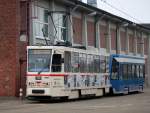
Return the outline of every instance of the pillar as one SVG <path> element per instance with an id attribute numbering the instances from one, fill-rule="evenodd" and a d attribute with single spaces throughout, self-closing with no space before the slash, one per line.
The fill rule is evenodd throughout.
<path id="1" fill-rule="evenodd" d="M 88 47 L 87 34 L 87 17 L 84 13 L 82 16 L 83 16 L 82 19 L 82 32 L 83 46 L 85 46 L 87 48 Z"/>

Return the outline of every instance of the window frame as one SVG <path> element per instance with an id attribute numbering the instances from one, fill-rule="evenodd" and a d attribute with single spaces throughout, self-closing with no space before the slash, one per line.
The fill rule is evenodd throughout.
<path id="1" fill-rule="evenodd" d="M 37 11 L 37 18 L 35 18 L 33 22 L 33 26 L 34 30 L 33 28 L 34 33 L 35 34 L 33 34 L 35 38 L 40 39 L 46 39 L 44 38 L 49 39 L 49 18 L 47 15 L 47 19 L 45 19 L 46 12 L 47 14 L 49 10 L 49 9 L 38 6 L 35 6 L 35 7 Z M 42 30 L 44 27 L 44 30 L 46 33 L 45 35 Z M 39 13 L 39 12 L 43 12 L 44 13 Z M 41 18 L 41 17 L 43 17 L 42 21 Z M 45 27 L 46 25 L 47 27 L 46 29 Z M 48 20 L 46 21 L 44 20 Z M 44 15 L 41 15 L 42 14 Z"/>
<path id="2" fill-rule="evenodd" d="M 54 13 L 53 16 L 54 24 L 56 28 L 55 32 L 57 33 L 56 36 L 59 40 L 61 40 L 66 41 L 68 36 L 67 35 L 68 29 L 67 28 L 68 18 L 67 20 L 67 15 L 59 13 Z M 61 23 L 60 25 L 60 20 L 62 20 Z M 65 36 L 62 35 L 66 34 L 65 35 Z M 65 29 L 65 34 L 64 32 Z M 63 17 L 60 17 L 61 16 Z"/>

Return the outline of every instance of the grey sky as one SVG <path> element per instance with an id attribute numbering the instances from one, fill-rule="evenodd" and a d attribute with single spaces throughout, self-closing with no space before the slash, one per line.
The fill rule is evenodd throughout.
<path id="1" fill-rule="evenodd" d="M 150 0 L 97 0 L 98 1 L 98 6 L 101 9 L 105 10 L 104 10 L 112 13 L 116 15 L 117 15 L 125 18 L 131 21 L 136 22 L 136 23 L 150 23 L 150 14 L 149 14 L 149 11 L 150 11 Z M 114 6 L 115 8 L 112 8 L 110 5 Z M 85 3 L 87 0 L 83 0 Z M 104 3 L 103 1 L 106 1 L 106 3 Z M 122 12 L 118 11 L 118 10 L 121 10 Z M 119 9 L 117 10 L 115 9 L 116 8 Z M 122 12 L 124 12 L 123 14 Z M 126 13 L 125 15 L 124 13 Z M 107 4 L 110 4 L 110 5 Z M 130 15 L 130 16 L 129 16 Z"/>

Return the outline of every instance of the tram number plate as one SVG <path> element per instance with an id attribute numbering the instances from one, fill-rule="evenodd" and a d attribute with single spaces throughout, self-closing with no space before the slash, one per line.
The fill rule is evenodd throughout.
<path id="1" fill-rule="evenodd" d="M 36 76 L 35 79 L 37 80 L 41 80 L 43 78 L 40 76 Z"/>
<path id="2" fill-rule="evenodd" d="M 36 86 L 41 87 L 43 86 L 41 82 L 36 82 Z"/>

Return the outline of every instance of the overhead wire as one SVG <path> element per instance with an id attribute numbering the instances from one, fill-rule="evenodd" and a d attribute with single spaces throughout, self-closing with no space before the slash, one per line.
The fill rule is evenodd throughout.
<path id="1" fill-rule="evenodd" d="M 113 5 L 109 3 L 105 0 L 101 0 L 101 2 L 105 3 L 107 5 L 112 8 L 116 10 L 129 17 L 135 20 L 140 23 L 141 23 L 143 22 L 138 19 L 132 16 L 124 11 L 121 10 Z"/>

